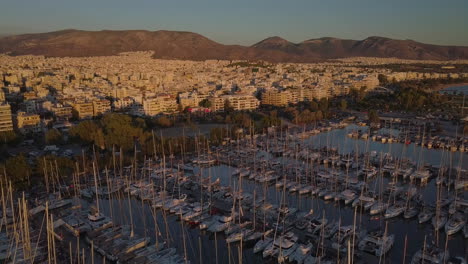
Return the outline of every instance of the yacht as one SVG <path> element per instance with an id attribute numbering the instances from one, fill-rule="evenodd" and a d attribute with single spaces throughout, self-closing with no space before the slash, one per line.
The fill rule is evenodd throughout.
<path id="1" fill-rule="evenodd" d="M 339 228 L 339 224 L 335 222 L 333 222 L 324 226 L 323 230 L 320 231 L 321 234 L 320 234 L 323 238 L 327 239 L 331 237 L 337 232 Z"/>
<path id="2" fill-rule="evenodd" d="M 254 230 L 250 229 L 243 229 L 236 232 L 234 232 L 227 237 L 226 240 L 227 243 L 234 243 L 239 241 L 254 233 Z"/>
<path id="3" fill-rule="evenodd" d="M 323 197 L 324 200 L 326 201 L 334 199 L 337 195 L 337 193 L 335 192 L 329 191 L 331 192 L 327 192 Z"/>
<path id="4" fill-rule="evenodd" d="M 289 248 L 282 246 L 284 245 L 280 245 L 280 250 L 278 256 L 278 263 L 282 263 L 289 262 L 289 257 L 295 252 L 299 245 L 296 243 L 295 243 L 290 247 Z"/>
<path id="5" fill-rule="evenodd" d="M 289 256 L 289 261 L 299 263 L 299 264 L 304 262 L 304 261 L 311 251 L 313 247 L 313 245 L 310 241 L 309 244 L 306 245 L 302 244 L 298 246 L 294 253 Z"/>
<path id="6" fill-rule="evenodd" d="M 300 193 L 298 194 L 306 194 L 311 192 L 314 187 L 309 185 L 310 186 L 304 186 L 301 188 L 300 188 L 298 192 Z"/>
<path id="7" fill-rule="evenodd" d="M 298 238 L 294 233 L 290 232 L 289 232 L 282 236 L 281 236 L 275 240 L 265 248 L 263 252 L 263 258 L 272 257 L 279 254 L 281 249 L 281 251 L 285 251 L 289 249 L 295 245 L 297 246 L 296 242 Z"/>
<path id="8" fill-rule="evenodd" d="M 428 221 L 433 217 L 434 213 L 432 209 L 428 207 L 425 207 L 418 215 L 418 220 L 420 224 L 424 223 Z"/>
<path id="9" fill-rule="evenodd" d="M 289 192 L 291 193 L 296 192 L 303 187 L 298 183 L 294 183 L 293 185 L 289 187 Z"/>
<path id="10" fill-rule="evenodd" d="M 438 248 L 434 245 L 430 245 L 425 248 L 426 249 L 421 249 L 416 252 L 411 261 L 411 264 L 418 264 L 422 263 L 439 264 L 446 263 L 449 258 L 449 251 L 445 252 L 444 250 Z"/>
<path id="11" fill-rule="evenodd" d="M 365 251 L 373 254 L 379 257 L 385 254 L 390 250 L 394 243 L 394 234 L 388 235 L 384 233 L 380 231 L 381 232 L 372 232 L 370 233 L 363 239 L 358 243 L 359 250 Z"/>
<path id="12" fill-rule="evenodd" d="M 382 202 L 376 202 L 375 205 L 374 203 L 370 209 L 370 215 L 374 215 L 379 214 L 383 212 L 387 209 L 388 205 L 386 203 Z"/>
<path id="13" fill-rule="evenodd" d="M 252 232 L 252 233 L 246 236 L 244 240 L 247 244 L 247 242 L 256 241 L 263 237 L 264 235 L 265 237 L 265 233 L 261 232 Z"/>
<path id="14" fill-rule="evenodd" d="M 344 202 L 346 206 L 347 205 L 354 201 L 356 199 L 357 195 L 354 191 L 348 189 L 341 192 L 341 198 Z"/>
<path id="15" fill-rule="evenodd" d="M 422 182 L 422 183 L 426 183 L 429 179 L 431 175 L 429 171 L 429 170 L 428 170 L 421 169 L 417 170 L 410 175 L 410 180 L 418 180 Z"/>
<path id="16" fill-rule="evenodd" d="M 351 225 L 347 226 L 343 226 L 339 227 L 337 232 L 335 233 L 331 239 L 332 244 L 332 248 L 336 250 L 340 250 L 341 251 L 347 247 L 346 242 L 349 239 L 353 232 L 353 227 L 354 226 Z"/>
<path id="17" fill-rule="evenodd" d="M 202 230 L 206 229 L 211 225 L 217 221 L 219 216 L 215 216 L 217 215 L 210 217 L 205 219 L 200 222 L 199 227 Z"/>
<path id="18" fill-rule="evenodd" d="M 374 167 L 365 167 L 367 168 L 362 168 L 358 173 L 358 175 L 362 176 L 368 179 L 370 179 L 377 175 L 378 172 L 376 168 Z"/>
<path id="19" fill-rule="evenodd" d="M 353 207 L 359 206 L 363 206 L 365 209 L 366 210 L 368 209 L 375 203 L 375 199 L 371 197 L 366 197 L 368 196 L 361 195 L 361 196 L 355 199 L 352 204 Z"/>
<path id="20" fill-rule="evenodd" d="M 177 198 L 166 200 L 167 201 L 163 203 L 162 208 L 167 211 L 168 210 L 169 210 L 173 207 L 178 205 L 185 201 L 187 195 L 183 194 L 178 200 Z"/>
<path id="21" fill-rule="evenodd" d="M 228 228 L 224 231 L 226 236 L 228 236 L 234 233 L 239 232 L 239 231 L 244 229 L 252 224 L 252 222 L 248 221 L 238 224 L 235 224 L 231 223 Z"/>
<path id="22" fill-rule="evenodd" d="M 414 217 L 418 215 L 419 213 L 419 209 L 417 207 L 413 206 L 408 206 L 410 207 L 405 208 L 403 215 L 403 216 L 405 219 L 409 219 Z"/>
<path id="23" fill-rule="evenodd" d="M 188 210 L 189 204 L 187 202 L 183 201 L 169 208 L 169 212 L 173 214 L 183 215 L 187 212 L 183 210 Z"/>
<path id="24" fill-rule="evenodd" d="M 88 215 L 89 224 L 93 230 L 96 229 L 103 229 L 112 225 L 112 221 L 106 216 L 105 216 L 101 213 L 95 212 L 97 213 L 89 214 Z"/>
<path id="25" fill-rule="evenodd" d="M 464 228 L 466 224 L 466 220 L 464 215 L 460 213 L 454 213 L 449 219 L 445 225 L 445 233 L 448 235 L 452 235 L 458 232 L 463 228 Z"/>
<path id="26" fill-rule="evenodd" d="M 438 230 L 445 226 L 445 225 L 447 221 L 447 214 L 444 212 L 440 212 L 440 213 L 433 216 L 432 220 L 432 224 L 436 230 Z"/>
<path id="27" fill-rule="evenodd" d="M 258 253 L 264 250 L 269 244 L 273 242 L 273 238 L 269 237 L 265 237 L 264 239 L 258 241 L 254 246 L 253 251 L 254 253 Z"/>
<path id="28" fill-rule="evenodd" d="M 213 232 L 211 233 L 221 232 L 228 228 L 229 225 L 232 220 L 232 217 L 228 216 L 222 216 L 218 218 L 208 227 L 208 231 Z"/>
<path id="29" fill-rule="evenodd" d="M 385 212 L 384 217 L 388 219 L 389 218 L 391 218 L 396 217 L 400 215 L 404 212 L 406 208 L 404 204 L 398 202 L 393 205 L 389 206 Z"/>
<path id="30" fill-rule="evenodd" d="M 316 218 L 311 220 L 310 221 L 309 226 L 307 230 L 310 234 L 315 234 L 320 232 L 325 225 L 327 225 L 328 221 L 326 218 Z"/>

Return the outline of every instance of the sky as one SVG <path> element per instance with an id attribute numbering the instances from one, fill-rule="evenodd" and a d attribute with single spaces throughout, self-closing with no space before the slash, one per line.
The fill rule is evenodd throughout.
<path id="1" fill-rule="evenodd" d="M 115 30 L 140 29 L 151 30 L 172 30 L 196 32 L 223 44 L 232 44 L 251 45 L 268 37 L 279 36 L 296 43 L 309 39 L 324 37 L 333 37 L 359 40 L 371 36 L 380 36 L 399 39 L 410 39 L 422 42 L 435 44 L 468 46 L 468 0 L 72 0 L 0 0 L 0 35 L 47 32 L 65 29 L 100 30 L 106 29 Z"/>

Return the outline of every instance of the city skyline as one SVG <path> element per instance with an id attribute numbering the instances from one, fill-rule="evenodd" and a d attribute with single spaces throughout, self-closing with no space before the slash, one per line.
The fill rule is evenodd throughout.
<path id="1" fill-rule="evenodd" d="M 38 3 L 25 0 L 8 2 L 0 19 L 0 35 L 48 32 L 70 28 L 84 30 L 121 30 L 138 29 L 154 31 L 159 30 L 171 30 L 196 32 L 222 44 L 232 44 L 251 45 L 267 37 L 279 36 L 295 43 L 313 38 L 330 37 L 360 40 L 370 36 L 379 36 L 397 39 L 409 39 L 430 44 L 468 46 L 468 35 L 463 32 L 468 24 L 463 14 L 468 10 L 468 2 L 456 0 L 445 3 L 434 1 L 423 1 L 419 0 L 408 3 L 399 0 L 386 3 L 378 3 L 368 0 L 362 0 L 352 3 L 336 0 L 324 2 L 299 0 L 292 3 L 282 3 L 278 1 L 256 1 L 252 3 L 243 0 L 230 3 L 205 0 L 195 2 L 183 1 L 158 1 L 158 3 L 143 1 L 137 4 L 123 1 L 104 1 L 96 3 L 87 0 L 76 3 L 66 3 L 55 0 L 48 0 Z"/>

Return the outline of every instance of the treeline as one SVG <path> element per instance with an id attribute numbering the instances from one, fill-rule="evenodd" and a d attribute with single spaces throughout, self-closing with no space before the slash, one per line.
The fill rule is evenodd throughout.
<path id="1" fill-rule="evenodd" d="M 121 150 L 125 152 L 131 152 L 136 149 L 144 155 L 148 156 L 161 155 L 165 149 L 165 154 L 178 154 L 182 152 L 189 152 L 194 151 L 196 145 L 193 138 L 186 138 L 181 136 L 177 136 L 165 138 L 159 133 L 159 129 L 152 129 L 144 119 L 123 114 L 110 113 L 97 120 L 90 120 L 84 121 L 73 127 L 69 131 L 70 140 L 78 143 L 97 146 L 101 150 Z M 171 127 L 171 124 L 166 125 Z"/>
<path id="2" fill-rule="evenodd" d="M 447 98 L 437 93 L 430 93 L 420 89 L 410 89 L 407 88 L 403 89 L 399 89 L 392 94 L 375 94 L 367 96 L 361 100 L 357 101 L 355 107 L 358 110 L 377 109 L 387 111 L 406 111 L 417 112 L 441 110 L 447 110 Z"/>
<path id="3" fill-rule="evenodd" d="M 227 65 L 227 67 L 249 67 L 262 68 L 266 68 L 271 67 L 271 65 L 266 63 L 262 61 L 260 62 L 255 62 L 241 61 L 239 62 L 234 62 Z"/>
<path id="4" fill-rule="evenodd" d="M 342 109 L 347 107 L 347 102 L 342 100 L 334 102 L 329 101 L 326 97 L 319 100 L 305 101 L 290 105 L 286 107 L 270 106 L 262 106 L 255 111 L 237 111 L 229 110 L 222 113 L 213 113 L 210 120 L 213 122 L 228 124 L 234 129 L 239 128 L 256 133 L 263 133 L 268 127 L 285 125 L 282 121 L 290 122 L 297 125 L 310 124 L 330 117 L 332 113 L 332 107 L 342 108 Z"/>
<path id="5" fill-rule="evenodd" d="M 369 69 L 369 68 L 376 69 L 384 69 L 389 70 L 393 72 L 409 72 L 430 73 L 435 73 L 433 72 L 442 73 L 451 73 L 468 72 L 468 64 L 456 64 L 454 68 L 441 68 L 445 65 L 437 64 L 418 63 L 412 64 L 401 64 L 396 63 L 392 64 L 388 64 L 366 65 L 367 64 L 360 65 L 356 65 L 353 67 L 359 67 Z"/>
<path id="6" fill-rule="evenodd" d="M 209 137 L 202 135 L 195 137 L 185 137 L 181 136 L 163 137 L 159 131 L 162 126 L 159 119 L 148 120 L 123 114 L 111 113 L 95 120 L 86 120 L 70 128 L 67 142 L 61 132 L 53 129 L 44 134 L 44 142 L 48 144 L 78 144 L 82 146 L 83 152 L 76 156 L 70 157 L 51 155 L 40 156 L 36 158 L 22 154 L 14 156 L 8 156 L 5 151 L 0 163 L 0 175 L 13 183 L 16 188 L 25 188 L 38 183 L 42 183 L 45 175 L 65 181 L 71 177 L 73 171 L 82 171 L 85 167 L 89 168 L 94 161 L 101 168 L 111 168 L 113 164 L 113 158 L 116 152 L 121 157 L 124 166 L 133 164 L 135 156 L 139 162 L 146 158 L 150 158 L 175 155 L 199 151 L 205 151 L 209 144 L 221 143 L 220 139 L 209 143 Z M 224 138 L 231 132 L 223 131 L 224 135 L 219 137 Z M 9 149 L 10 145 L 2 144 L 2 148 Z"/>
<path id="7" fill-rule="evenodd" d="M 293 123 L 297 125 L 310 124 L 330 117 L 332 104 L 327 98 L 323 98 L 319 100 L 306 101 L 300 102 L 298 104 L 281 109 L 280 113 L 281 117 L 282 117 Z"/>
<path id="8" fill-rule="evenodd" d="M 434 90 L 442 85 L 468 82 L 468 79 L 426 79 L 417 81 L 406 81 L 392 84 L 393 93 L 377 94 L 364 92 L 364 94 L 360 93 L 355 93 L 350 96 L 354 102 L 353 107 L 357 110 L 363 110 L 374 109 L 386 111 L 391 111 L 426 112 L 441 112 L 455 114 L 459 113 L 459 105 L 453 103 L 457 96 L 447 95 Z"/>
<path id="9" fill-rule="evenodd" d="M 468 78 L 440 78 L 436 79 L 429 79 L 413 80 L 409 80 L 400 82 L 392 83 L 389 87 L 393 87 L 398 90 L 405 89 L 414 89 L 432 91 L 438 90 L 441 86 L 446 85 L 464 83 L 468 83 Z"/>
<path id="10" fill-rule="evenodd" d="M 0 164 L 0 168 L 2 169 L 2 182 L 5 179 L 10 182 L 15 189 L 24 189 L 33 186 L 38 186 L 42 184 L 45 175 L 57 182 L 63 182 L 71 176 L 75 168 L 75 162 L 73 159 L 65 157 L 61 157 L 54 155 L 45 155 L 32 160 L 32 164 L 23 153 L 9 158 Z"/>

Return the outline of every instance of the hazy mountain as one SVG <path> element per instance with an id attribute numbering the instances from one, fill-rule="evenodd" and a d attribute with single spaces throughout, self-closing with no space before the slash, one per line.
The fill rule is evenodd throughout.
<path id="1" fill-rule="evenodd" d="M 237 45 L 223 45 L 196 33 L 172 31 L 151 31 L 137 30 L 115 31 L 106 30 L 102 31 L 63 30 L 54 32 L 0 37 L 0 53 L 8 52 L 12 55 L 24 55 L 28 54 L 58 57 L 105 56 L 131 51 L 155 51 L 154 58 L 171 59 L 204 60 L 209 59 L 246 60 L 265 60 L 275 62 L 311 62 L 324 59 L 363 56 L 368 57 L 395 57 L 405 59 L 429 59 L 439 60 L 468 59 L 468 47 L 428 45 L 410 40 L 397 40 L 379 37 L 370 37 L 362 41 L 331 38 L 310 39 L 299 43 L 293 43 L 279 37 L 271 37 L 249 47 Z"/>

